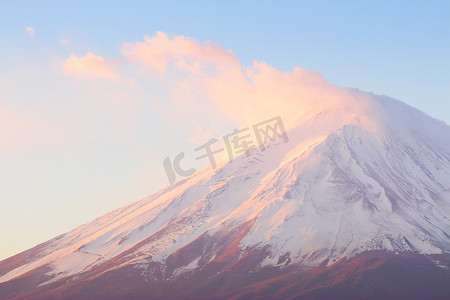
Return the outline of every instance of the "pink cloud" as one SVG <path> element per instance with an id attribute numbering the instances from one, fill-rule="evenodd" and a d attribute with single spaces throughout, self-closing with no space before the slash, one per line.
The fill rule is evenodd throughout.
<path id="1" fill-rule="evenodd" d="M 178 35 L 171 38 L 162 32 L 158 32 L 154 37 L 144 36 L 144 42 L 128 43 L 124 43 L 122 47 L 122 54 L 127 60 L 145 64 L 148 68 L 160 71 L 165 71 L 171 62 L 177 69 L 196 73 L 200 72 L 203 67 L 214 66 L 224 63 L 236 63 L 238 62 L 231 50 L 226 50 L 218 44 L 208 41 L 202 44 L 197 40 L 187 37 Z"/>
<path id="2" fill-rule="evenodd" d="M 197 141 L 206 135 L 215 135 L 214 129 L 235 126 L 248 126 L 280 115 L 288 128 L 295 125 L 302 116 L 312 116 L 324 110 L 341 110 L 352 116 L 371 109 L 371 102 L 364 99 L 362 95 L 330 84 L 317 72 L 310 71 L 297 67 L 290 71 L 281 71 L 262 61 L 255 61 L 249 66 L 242 65 L 232 51 L 210 41 L 203 42 L 180 35 L 170 36 L 159 31 L 155 36 L 145 36 L 143 41 L 123 43 L 121 51 L 123 57 L 121 61 L 123 69 L 138 90 L 143 90 L 144 86 L 138 86 L 151 77 L 152 83 L 165 90 L 154 104 L 163 116 L 167 116 L 191 136 L 186 140 Z M 65 74 L 77 77 L 119 79 L 118 72 L 102 57 L 90 53 L 80 58 L 74 55 L 68 58 L 63 64 Z M 159 76 L 147 77 L 148 72 Z M 137 74 L 135 66 L 140 70 Z"/>
<path id="3" fill-rule="evenodd" d="M 26 31 L 29 36 L 32 37 L 34 35 L 35 31 L 33 27 L 29 26 L 27 28 L 26 26 Z"/>
<path id="4" fill-rule="evenodd" d="M 113 68 L 103 57 L 95 55 L 89 52 L 89 53 L 82 57 L 78 57 L 73 54 L 62 64 L 63 68 L 64 74 L 70 76 L 77 78 L 103 78 L 115 80 L 119 79 L 118 71 Z"/>
<path id="5" fill-rule="evenodd" d="M 361 96 L 342 88 L 330 85 L 321 74 L 297 67 L 288 72 L 278 70 L 264 62 L 255 61 L 249 66 L 242 65 L 231 50 L 227 50 L 218 44 L 208 41 L 203 43 L 191 38 L 178 35 L 171 37 L 159 31 L 154 37 L 146 36 L 143 42 L 125 43 L 122 47 L 122 54 L 126 61 L 141 64 L 151 71 L 164 76 L 164 85 L 170 89 L 170 102 L 162 101 L 161 105 L 165 115 L 171 116 L 176 123 L 190 124 L 190 129 L 198 137 L 200 132 L 210 132 L 209 127 L 231 121 L 246 126 L 280 115 L 288 128 L 293 125 L 304 115 L 313 115 L 325 110 L 348 110 L 350 114 L 369 109 L 369 101 L 361 100 Z"/>

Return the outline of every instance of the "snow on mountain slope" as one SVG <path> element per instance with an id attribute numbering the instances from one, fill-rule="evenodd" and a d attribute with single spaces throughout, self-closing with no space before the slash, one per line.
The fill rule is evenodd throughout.
<path id="1" fill-rule="evenodd" d="M 20 262 L 0 262 L 0 283 L 17 278 L 40 267 L 48 266 L 47 279 L 42 285 L 61 278 L 82 274 L 113 260 L 118 262 L 113 268 L 131 264 L 143 270 L 150 262 L 164 266 L 170 256 L 203 237 L 215 237 L 214 243 L 208 250 L 204 249 L 165 276 L 176 276 L 200 267 L 217 258 L 219 248 L 227 246 L 228 240 L 219 238 L 223 232 L 231 232 L 237 228 L 245 227 L 237 247 L 241 249 L 264 249 L 264 256 L 256 268 L 267 265 L 276 266 L 282 261 L 287 265 L 296 263 L 305 268 L 319 265 L 328 259 L 328 264 L 367 250 L 414 251 L 419 253 L 436 254 L 450 252 L 450 128 L 444 123 L 433 119 L 401 102 L 384 97 L 363 95 L 371 104 L 365 113 L 347 107 L 340 110 L 331 110 L 300 118 L 297 126 L 288 131 L 289 143 L 279 140 L 271 141 L 263 152 L 255 148 L 249 156 L 243 155 L 215 170 L 206 168 L 149 197 L 107 214 L 39 246 Z"/>

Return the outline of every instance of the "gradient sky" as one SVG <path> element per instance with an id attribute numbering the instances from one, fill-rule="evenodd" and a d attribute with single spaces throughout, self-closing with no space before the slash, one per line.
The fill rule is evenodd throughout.
<path id="1" fill-rule="evenodd" d="M 195 76 L 182 87 L 178 79 L 188 74 L 214 75 L 214 67 L 223 70 L 230 65 L 235 66 L 224 80 L 233 81 L 236 68 L 247 69 L 265 74 L 290 74 L 295 67 L 318 72 L 331 84 L 343 87 L 353 87 L 396 98 L 450 124 L 450 1 L 245 1 L 229 1 L 221 3 L 217 1 L 155 2 L 139 1 L 60 1 L 3 1 L 0 5 L 0 204 L 0 260 L 69 230 L 109 211 L 149 195 L 168 185 L 162 162 L 166 156 L 173 157 L 182 150 L 192 157 L 194 148 L 207 141 L 208 137 L 219 138 L 240 124 L 238 119 L 217 116 L 213 125 L 205 116 L 209 110 Z M 317 74 L 299 70 L 309 79 Z M 175 70 L 173 65 L 168 60 L 176 60 Z M 191 159 L 190 163 L 203 166 Z"/>

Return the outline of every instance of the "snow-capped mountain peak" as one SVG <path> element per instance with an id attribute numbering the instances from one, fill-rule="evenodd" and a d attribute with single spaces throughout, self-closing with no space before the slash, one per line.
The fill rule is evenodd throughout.
<path id="1" fill-rule="evenodd" d="M 242 155 L 216 169 L 206 168 L 149 197 L 116 210 L 21 254 L 25 259 L 5 261 L 0 264 L 0 283 L 10 281 L 43 268 L 45 275 L 38 285 L 44 286 L 62 279 L 76 281 L 78 277 L 93 272 L 103 273 L 131 266 L 147 280 L 174 279 L 219 262 L 237 262 L 251 252 L 255 258 L 248 267 L 252 272 L 268 266 L 283 268 L 294 264 L 306 269 L 324 264 L 331 265 L 346 257 L 350 258 L 365 251 L 384 250 L 396 252 L 409 251 L 422 254 L 448 254 L 450 246 L 450 129 L 445 123 L 435 120 L 400 102 L 384 97 L 365 95 L 364 101 L 371 103 L 366 110 L 348 108 L 327 110 L 303 116 L 288 132 L 289 142 L 275 140 L 266 145 L 264 151 L 254 148 L 249 155 Z"/>

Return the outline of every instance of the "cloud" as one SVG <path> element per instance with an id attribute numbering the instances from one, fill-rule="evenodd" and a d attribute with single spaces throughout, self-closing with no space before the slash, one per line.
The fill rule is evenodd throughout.
<path id="1" fill-rule="evenodd" d="M 122 54 L 126 61 L 142 66 L 146 71 L 164 75 L 165 86 L 170 86 L 170 102 L 163 101 L 163 111 L 175 120 L 185 125 L 190 123 L 190 129 L 198 137 L 200 132 L 211 132 L 205 128 L 214 127 L 227 119 L 244 126 L 254 124 L 281 115 L 288 128 L 295 125 L 302 116 L 312 116 L 326 110 L 336 110 L 345 111 L 350 116 L 370 110 L 371 103 L 365 96 L 356 94 L 346 89 L 330 85 L 321 74 L 297 67 L 290 71 L 281 71 L 263 61 L 255 61 L 249 66 L 242 65 L 231 50 L 227 50 L 218 44 L 208 41 L 203 43 L 191 38 L 178 35 L 171 37 L 159 31 L 154 37 L 145 36 L 143 42 L 125 43 L 122 47 Z M 192 137 L 191 141 L 198 140 Z"/>
<path id="2" fill-rule="evenodd" d="M 194 73 L 198 73 L 202 71 L 201 69 L 223 63 L 237 63 L 237 60 L 231 50 L 226 50 L 218 44 L 208 41 L 203 44 L 196 40 L 188 37 L 178 35 L 170 38 L 164 32 L 158 32 L 154 37 L 144 36 L 144 42 L 128 43 L 124 43 L 122 47 L 122 54 L 128 61 L 132 61 L 142 63 L 147 67 L 159 71 L 166 71 L 168 65 L 172 63 L 178 69 Z"/>
<path id="3" fill-rule="evenodd" d="M 119 75 L 117 70 L 112 67 L 103 57 L 95 55 L 89 52 L 89 53 L 82 57 L 78 57 L 73 54 L 66 60 L 62 63 L 64 74 L 70 76 L 77 78 L 103 78 L 115 80 L 119 79 Z"/>
<path id="4" fill-rule="evenodd" d="M 59 42 L 61 44 L 67 44 L 71 42 L 67 39 L 60 39 Z"/>
<path id="5" fill-rule="evenodd" d="M 201 42 L 192 38 L 179 35 L 172 36 L 159 32 L 153 36 L 145 36 L 142 41 L 124 43 L 121 48 L 121 71 L 139 93 L 152 94 L 152 105 L 162 115 L 169 118 L 175 126 L 187 135 L 186 140 L 196 144 L 209 136 L 219 136 L 238 126 L 242 128 L 270 119 L 276 116 L 281 116 L 286 128 L 290 128 L 306 117 L 311 117 L 325 110 L 338 110 L 346 113 L 347 119 L 371 111 L 373 103 L 366 94 L 358 93 L 329 84 L 321 74 L 297 67 L 290 71 L 281 71 L 263 61 L 254 61 L 248 66 L 243 65 L 231 51 L 212 41 Z M 83 57 L 78 57 L 73 54 L 63 63 L 64 74 L 77 78 L 103 78 L 115 80 L 119 79 L 118 71 L 113 67 L 112 60 L 89 53 Z"/>
<path id="6" fill-rule="evenodd" d="M 30 27 L 26 27 L 26 31 L 27 33 L 30 37 L 34 35 L 35 32 L 33 27 L 29 26 Z"/>

